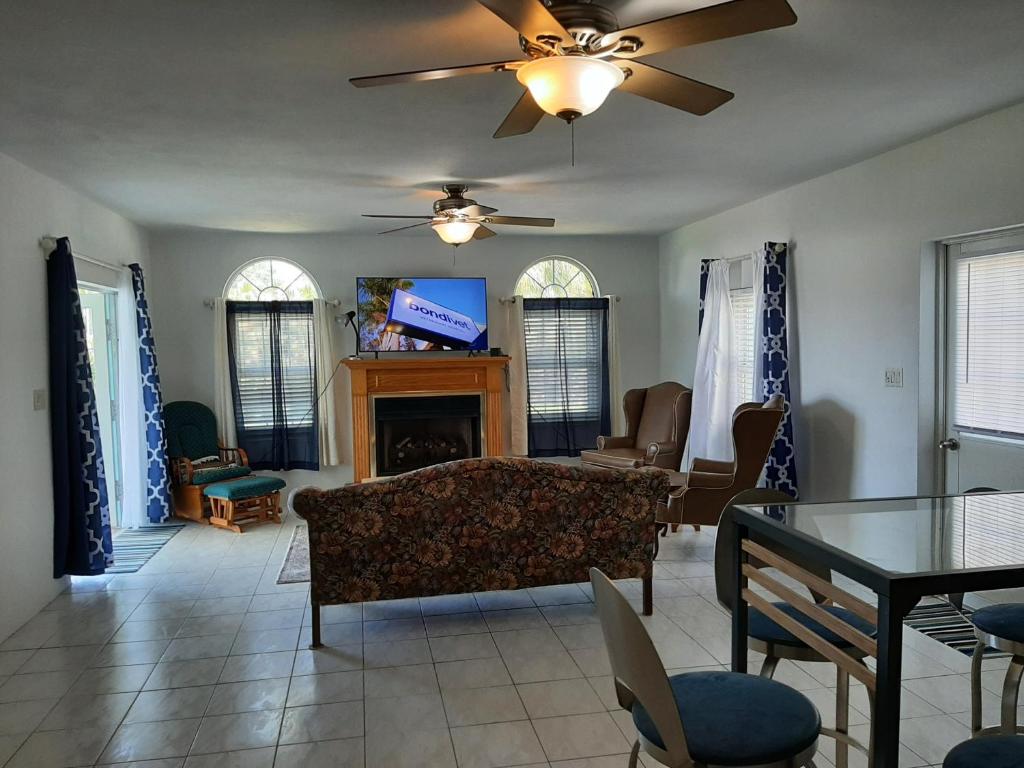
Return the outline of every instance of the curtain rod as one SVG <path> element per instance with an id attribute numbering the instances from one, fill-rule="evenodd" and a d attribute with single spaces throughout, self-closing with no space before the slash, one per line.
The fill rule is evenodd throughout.
<path id="1" fill-rule="evenodd" d="M 112 271 L 119 272 L 129 265 L 123 264 L 118 265 L 88 256 L 74 249 L 72 249 L 72 256 L 76 259 L 108 269 Z M 48 259 L 50 253 L 56 248 L 57 238 L 50 236 L 43 236 L 38 242 L 44 253 Z"/>
<path id="2" fill-rule="evenodd" d="M 498 299 L 500 304 L 514 304 L 517 300 L 517 296 L 511 296 L 509 297 L 502 297 Z M 606 295 L 599 297 L 594 298 L 607 298 L 617 302 L 621 302 L 621 297 L 617 295 Z"/>
<path id="3" fill-rule="evenodd" d="M 203 306 L 209 309 L 213 309 L 215 306 L 215 299 L 208 298 L 203 300 Z M 327 306 L 337 307 L 341 306 L 341 301 L 337 299 L 326 300 Z"/>

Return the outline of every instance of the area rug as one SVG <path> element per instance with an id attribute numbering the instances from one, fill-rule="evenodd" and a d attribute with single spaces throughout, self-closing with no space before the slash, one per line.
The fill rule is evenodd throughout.
<path id="1" fill-rule="evenodd" d="M 975 643 L 974 627 L 970 619 L 974 611 L 967 607 L 959 609 L 944 600 L 920 604 L 911 611 L 904 620 L 905 624 L 965 655 L 973 654 Z M 992 648 L 987 648 L 984 655 L 988 658 L 998 658 L 1009 655 Z"/>
<path id="2" fill-rule="evenodd" d="M 300 525 L 295 527 L 289 548 L 277 580 L 278 584 L 300 583 L 310 581 L 309 549 L 308 529 L 306 525 Z"/>
<path id="3" fill-rule="evenodd" d="M 116 534 L 112 540 L 114 564 L 104 570 L 109 574 L 127 574 L 137 572 L 172 538 L 186 526 L 183 524 L 168 524 L 164 525 L 143 526 L 133 529 L 123 529 Z"/>

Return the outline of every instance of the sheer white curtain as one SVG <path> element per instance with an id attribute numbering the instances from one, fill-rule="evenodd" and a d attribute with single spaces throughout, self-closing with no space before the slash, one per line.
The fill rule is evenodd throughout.
<path id="1" fill-rule="evenodd" d="M 525 456 L 528 452 L 528 403 L 525 338 L 522 296 L 516 296 L 507 303 L 506 338 L 507 352 L 510 357 L 509 373 L 511 438 L 510 451 L 512 455 Z"/>
<path id="2" fill-rule="evenodd" d="M 764 338 L 764 324 L 765 292 L 764 288 L 765 272 L 765 254 L 763 249 L 752 253 L 752 283 L 754 310 L 753 347 L 753 387 L 752 400 L 758 402 L 766 400 L 763 390 L 763 355 L 762 346 Z"/>
<path id="3" fill-rule="evenodd" d="M 231 381 L 228 342 L 226 303 L 222 297 L 214 300 L 214 378 L 215 382 L 214 401 L 214 410 L 217 421 L 219 439 L 224 447 L 237 447 L 237 439 Z"/>
<path id="4" fill-rule="evenodd" d="M 729 290 L 729 264 L 722 259 L 710 263 L 704 303 L 704 316 L 698 344 L 689 439 L 689 457 L 731 461 L 733 457 L 731 430 L 736 366 L 733 334 L 732 311 Z"/>
<path id="5" fill-rule="evenodd" d="M 608 337 L 607 344 L 611 430 L 611 435 L 624 435 L 626 429 L 622 401 L 623 395 L 621 381 L 618 296 L 609 295 L 605 297 L 608 301 L 607 330 Z"/>
<path id="6" fill-rule="evenodd" d="M 133 528 L 150 524 L 147 515 L 147 478 L 148 464 L 136 304 L 131 271 L 123 268 L 118 276 L 117 293 L 118 381 L 118 408 L 122 478 L 122 503 L 120 527 Z"/>
<path id="7" fill-rule="evenodd" d="M 319 461 L 321 466 L 334 466 L 342 463 L 339 447 L 335 388 L 336 378 L 332 378 L 337 363 L 334 341 L 335 318 L 333 308 L 320 298 L 313 301 L 313 322 L 316 378 L 319 398 L 317 406 L 318 425 Z"/>

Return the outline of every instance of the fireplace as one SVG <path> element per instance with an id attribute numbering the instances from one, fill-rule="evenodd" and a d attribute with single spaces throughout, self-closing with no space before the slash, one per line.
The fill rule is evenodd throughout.
<path id="1" fill-rule="evenodd" d="M 376 477 L 390 476 L 448 461 L 481 456 L 482 441 L 481 436 L 482 396 L 470 395 L 377 396 L 372 399 L 373 433 L 371 437 L 373 464 L 372 471 Z"/>
<path id="2" fill-rule="evenodd" d="M 506 376 L 509 358 L 501 356 L 452 357 L 403 353 L 403 355 L 385 359 L 348 359 L 343 362 L 350 372 L 353 454 L 353 475 L 356 482 L 400 473 L 418 467 L 469 456 L 499 456 L 504 454 L 504 440 L 507 429 Z"/>

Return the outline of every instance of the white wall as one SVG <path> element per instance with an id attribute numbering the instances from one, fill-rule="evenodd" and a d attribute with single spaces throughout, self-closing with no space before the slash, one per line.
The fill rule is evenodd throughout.
<path id="1" fill-rule="evenodd" d="M 24 623 L 61 590 L 65 581 L 52 579 L 53 526 L 49 426 L 48 410 L 33 411 L 33 389 L 48 389 L 47 303 L 44 258 L 37 241 L 43 235 L 70 236 L 73 249 L 105 261 L 148 264 L 144 237 L 139 229 L 120 216 L 5 156 L 0 154 L 0 274 L 4 278 L 0 308 L 0 424 L 4 438 L 0 444 L 0 641 Z M 110 283 L 101 269 L 80 265 L 79 279 Z"/>
<path id="2" fill-rule="evenodd" d="M 919 374 L 922 255 L 932 242 L 954 235 L 1024 223 L 1024 104 L 986 116 L 833 173 L 804 183 L 668 233 L 660 240 L 662 377 L 692 382 L 696 350 L 699 258 L 738 257 L 768 240 L 791 242 L 791 342 L 795 348 L 793 376 L 799 479 L 805 499 L 915 493 L 933 459 L 927 440 L 919 440 Z M 886 367 L 904 368 L 904 388 L 884 388 L 882 376 Z"/>
<path id="3" fill-rule="evenodd" d="M 234 270 L 250 259 L 279 256 L 296 262 L 310 271 L 327 297 L 341 300 L 340 314 L 355 304 L 355 277 L 381 275 L 442 276 L 484 276 L 488 280 L 490 345 L 508 348 L 504 338 L 506 311 L 497 299 L 511 294 L 518 275 L 533 261 L 553 254 L 569 256 L 586 264 L 594 274 L 602 292 L 621 295 L 622 376 L 624 388 L 652 384 L 658 376 L 658 243 L 655 237 L 588 237 L 502 236 L 456 249 L 442 244 L 431 232 L 386 236 L 252 234 L 196 230 L 168 230 L 149 233 L 153 267 L 147 284 L 165 400 L 193 399 L 213 406 L 212 311 L 202 305 L 204 299 L 218 296 Z M 343 367 L 338 375 L 344 465 L 314 473 L 298 471 L 283 474 L 290 486 L 313 484 L 328 487 L 352 480 L 348 372 Z M 350 328 L 338 327 L 336 354 L 341 357 L 352 353 L 354 342 Z"/>

